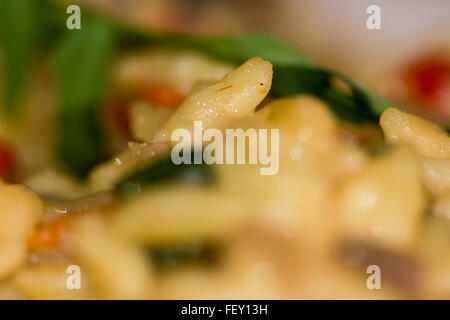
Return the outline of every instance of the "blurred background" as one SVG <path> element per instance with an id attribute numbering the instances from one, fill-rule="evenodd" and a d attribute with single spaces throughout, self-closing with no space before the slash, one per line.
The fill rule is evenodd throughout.
<path id="1" fill-rule="evenodd" d="M 297 47 L 307 56 L 318 64 L 344 73 L 358 80 L 394 102 L 441 123 L 446 124 L 450 122 L 450 1 L 446 0 L 433 0 L 429 1 L 417 0 L 344 0 L 338 1 L 318 0 L 121 0 L 82 0 L 87 4 L 121 18 L 147 28 L 193 34 L 219 34 L 249 30 L 265 31 L 281 37 Z M 381 30 L 368 30 L 365 23 L 369 15 L 366 11 L 367 7 L 374 4 L 381 8 Z"/>

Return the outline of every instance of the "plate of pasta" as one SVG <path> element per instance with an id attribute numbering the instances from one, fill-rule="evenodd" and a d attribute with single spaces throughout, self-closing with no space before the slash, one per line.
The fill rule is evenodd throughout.
<path id="1" fill-rule="evenodd" d="M 83 16 L 81 30 L 65 30 L 66 8 L 52 1 L 2 0 L 0 18 L 1 79 L 0 176 L 0 299 L 448 299 L 450 295 L 450 130 L 383 99 L 344 74 L 318 66 L 289 45 L 269 35 L 260 33 L 206 36 L 183 35 L 145 30 L 90 11 Z M 203 141 L 189 139 L 202 133 Z"/>

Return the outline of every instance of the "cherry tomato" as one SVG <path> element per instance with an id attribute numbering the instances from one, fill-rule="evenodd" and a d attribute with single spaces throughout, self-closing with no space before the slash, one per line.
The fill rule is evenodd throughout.
<path id="1" fill-rule="evenodd" d="M 408 67 L 404 76 L 408 91 L 409 97 L 425 108 L 434 113 L 450 114 L 450 60 L 438 55 L 434 54 L 417 61 Z"/>
<path id="2" fill-rule="evenodd" d="M 135 98 L 139 98 L 147 101 L 161 107 L 170 109 L 174 110 L 183 102 L 186 96 L 174 89 L 166 85 L 155 83 L 148 83 L 142 82 L 135 86 L 132 94 L 133 94 Z"/>
<path id="3" fill-rule="evenodd" d="M 0 142 L 0 176 L 3 178 L 9 178 L 13 172 L 15 167 L 13 154 L 11 148 L 6 143 L 2 142 Z"/>
<path id="4" fill-rule="evenodd" d="M 62 240 L 66 235 L 70 233 L 70 225 L 67 218 L 62 218 L 54 222 L 39 229 L 29 236 L 28 241 L 28 247 L 32 250 L 36 250 L 49 249 L 54 248 L 59 246 Z"/>

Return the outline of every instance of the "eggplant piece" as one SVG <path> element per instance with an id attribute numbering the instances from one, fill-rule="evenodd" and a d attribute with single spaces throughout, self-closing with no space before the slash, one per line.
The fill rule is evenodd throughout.
<path id="1" fill-rule="evenodd" d="M 363 273 L 369 265 L 376 265 L 380 267 L 382 284 L 384 280 L 395 287 L 408 296 L 415 297 L 419 294 L 420 285 L 423 279 L 423 272 L 422 267 L 416 258 L 408 254 L 390 249 L 377 246 L 373 244 L 362 241 L 345 241 L 338 249 L 338 253 L 341 259 L 348 265 L 358 268 L 364 268 Z"/>

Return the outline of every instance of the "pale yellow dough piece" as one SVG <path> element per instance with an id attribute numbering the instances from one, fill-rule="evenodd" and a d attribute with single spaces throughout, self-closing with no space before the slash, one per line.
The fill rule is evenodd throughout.
<path id="1" fill-rule="evenodd" d="M 166 139 L 170 139 L 171 134 L 175 129 L 184 128 L 192 131 L 194 121 L 202 121 L 202 127 L 206 129 L 211 128 L 223 129 L 230 126 L 236 121 L 252 114 L 257 106 L 266 96 L 270 90 L 272 79 L 272 64 L 260 58 L 252 58 L 228 74 L 221 80 L 215 84 L 200 90 L 189 96 L 181 105 L 170 118 L 163 128 L 155 137 L 157 141 Z"/>
<path id="2" fill-rule="evenodd" d="M 380 124 L 384 132 L 386 141 L 391 144 L 410 144 L 420 154 L 427 157 L 438 158 L 450 158 L 450 139 L 445 131 L 438 126 L 426 120 L 414 115 L 403 112 L 394 108 L 390 108 L 384 111 L 380 119 Z"/>
<path id="3" fill-rule="evenodd" d="M 44 205 L 41 199 L 25 186 L 0 184 L 0 279 L 8 275 L 26 261 L 27 249 L 26 245 L 27 237 L 31 234 L 42 215 L 44 210 Z"/>
<path id="4" fill-rule="evenodd" d="M 358 174 L 344 183 L 338 194 L 336 224 L 341 228 L 342 236 L 365 240 L 381 246 L 402 250 L 407 250 L 414 247 L 425 210 L 425 199 L 420 176 L 420 168 L 418 160 L 413 151 L 405 147 L 398 147 L 386 155 L 377 159 Z"/>

